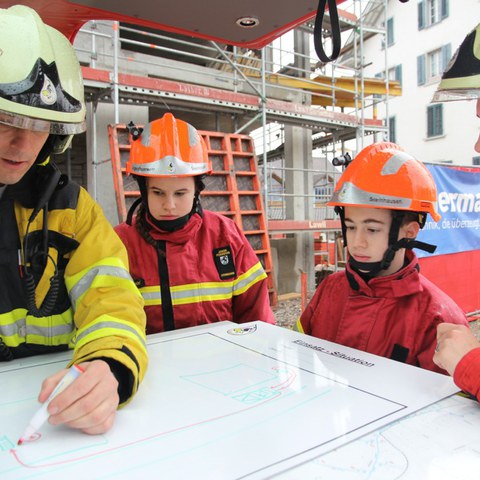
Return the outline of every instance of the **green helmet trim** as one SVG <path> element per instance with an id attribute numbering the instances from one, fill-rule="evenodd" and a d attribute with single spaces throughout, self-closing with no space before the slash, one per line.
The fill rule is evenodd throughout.
<path id="1" fill-rule="evenodd" d="M 431 102 L 436 102 L 456 100 L 474 99 L 480 97 L 480 23 L 465 38 L 449 62 L 438 87 Z"/>

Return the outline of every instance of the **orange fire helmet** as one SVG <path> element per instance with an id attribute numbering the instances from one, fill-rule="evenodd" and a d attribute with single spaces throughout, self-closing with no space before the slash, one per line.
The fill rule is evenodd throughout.
<path id="1" fill-rule="evenodd" d="M 129 160 L 126 165 L 126 172 L 136 175 L 151 177 L 179 177 L 203 175 L 211 172 L 211 163 L 208 157 L 207 148 L 204 141 L 196 129 L 187 122 L 177 119 L 170 113 L 166 113 L 162 118 L 151 122 L 144 128 L 139 137 L 132 141 Z"/>
<path id="2" fill-rule="evenodd" d="M 441 217 L 437 212 L 437 195 L 436 186 L 432 176 L 423 163 L 414 158 L 401 147 L 393 143 L 385 142 L 379 142 L 371 145 L 363 149 L 345 170 L 338 182 L 332 197 L 327 206 L 356 206 L 430 213 L 434 221 L 439 221 Z"/>

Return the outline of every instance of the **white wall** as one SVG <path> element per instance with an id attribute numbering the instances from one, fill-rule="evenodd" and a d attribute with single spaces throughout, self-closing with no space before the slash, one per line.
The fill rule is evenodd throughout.
<path id="1" fill-rule="evenodd" d="M 387 18 L 394 17 L 394 44 L 389 47 L 387 54 L 389 67 L 402 64 L 402 97 L 390 97 L 388 116 L 396 116 L 396 141 L 412 154 L 421 160 L 427 162 L 450 161 L 456 164 L 471 165 L 473 156 L 479 155 L 472 149 L 480 129 L 479 122 L 475 115 L 475 102 L 470 101 L 449 102 L 443 104 L 444 136 L 427 139 L 427 108 L 438 85 L 439 77 L 434 81 L 421 86 L 417 86 L 417 56 L 432 51 L 450 42 L 452 55 L 470 30 L 480 22 L 480 0 L 449 0 L 449 16 L 441 22 L 418 31 L 417 9 L 418 1 L 402 3 L 397 0 L 389 0 L 387 10 Z M 366 76 L 372 77 L 384 69 L 385 52 L 381 47 L 381 34 L 365 42 L 364 55 L 365 64 L 372 63 L 366 70 Z M 386 112 L 379 110 L 382 117 Z"/>

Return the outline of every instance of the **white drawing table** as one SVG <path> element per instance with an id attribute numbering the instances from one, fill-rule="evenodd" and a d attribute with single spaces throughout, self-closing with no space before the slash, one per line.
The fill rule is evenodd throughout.
<path id="1" fill-rule="evenodd" d="M 458 391 L 450 377 L 437 374 L 260 322 L 239 325 L 228 322 L 148 336 L 149 370 L 134 400 L 118 413 L 114 427 L 104 435 L 92 436 L 61 426 L 44 425 L 37 440 L 17 447 L 15 443 L 38 406 L 36 399 L 43 379 L 64 367 L 71 354 L 57 354 L 18 360 L 0 365 L 0 479 L 118 479 L 145 478 L 214 480 L 275 478 L 279 480 L 308 479 L 342 480 L 445 479 L 478 479 L 480 470 L 480 406 L 475 402 L 453 395 Z"/>

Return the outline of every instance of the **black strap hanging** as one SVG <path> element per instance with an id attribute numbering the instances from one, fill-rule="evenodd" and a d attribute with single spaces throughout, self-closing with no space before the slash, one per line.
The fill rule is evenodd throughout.
<path id="1" fill-rule="evenodd" d="M 337 8 L 336 0 L 323 0 L 319 0 L 318 8 L 315 22 L 313 35 L 314 39 L 314 44 L 317 55 L 322 62 L 328 62 L 336 60 L 339 55 L 341 47 L 341 40 L 340 27 Z M 324 16 L 325 14 L 327 1 L 328 1 L 328 8 L 330 17 L 332 36 L 332 52 L 330 58 L 326 53 L 323 47 L 322 40 L 322 29 Z"/>

